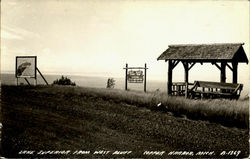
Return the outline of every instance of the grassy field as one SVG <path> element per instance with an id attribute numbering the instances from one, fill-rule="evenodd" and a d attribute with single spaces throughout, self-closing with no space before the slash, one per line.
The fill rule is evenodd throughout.
<path id="1" fill-rule="evenodd" d="M 190 119 L 209 120 L 209 121 L 219 123 L 226 126 L 236 127 L 243 128 L 248 128 L 249 124 L 249 98 L 241 99 L 237 101 L 235 100 L 216 99 L 210 100 L 200 100 L 184 99 L 184 97 L 169 96 L 164 92 L 155 91 L 155 92 L 146 93 L 139 91 L 125 91 L 117 89 L 88 88 L 75 87 L 71 88 L 63 87 L 58 88 L 55 87 L 46 89 L 50 92 L 56 94 L 63 90 L 70 96 L 78 95 L 80 96 L 82 95 L 92 97 L 97 97 L 101 98 L 105 100 L 111 100 L 117 103 L 125 102 L 125 103 L 148 108 L 152 110 L 159 109 L 166 112 L 172 112 L 176 116 L 185 116 Z M 156 107 L 160 102 L 162 107 Z"/>
<path id="2" fill-rule="evenodd" d="M 61 87 L 57 86 L 39 87 L 30 87 L 2 86 L 2 122 L 3 126 L 2 133 L 2 146 L 3 156 L 8 157 L 30 157 L 26 154 L 17 154 L 25 150 L 36 151 L 30 156 L 35 157 L 63 157 L 58 155 L 38 154 L 39 151 L 65 150 L 70 150 L 69 155 L 62 155 L 64 157 L 154 157 L 180 157 L 170 153 L 175 151 L 181 152 L 186 151 L 193 152 L 193 155 L 185 155 L 181 157 L 233 157 L 228 155 L 221 156 L 220 154 L 230 154 L 230 151 L 240 152 L 238 157 L 247 157 L 249 149 L 248 144 L 248 99 L 239 101 L 217 100 L 187 100 L 183 98 L 169 97 L 164 94 L 159 92 L 147 93 L 107 89 L 101 89 L 74 87 Z M 164 151 L 163 156 L 155 155 L 144 155 L 145 151 Z M 115 151 L 133 151 L 127 155 L 111 155 Z M 100 150 L 107 151 L 112 151 L 105 155 L 93 155 L 94 151 Z M 86 151 L 90 151 L 90 154 L 72 154 L 78 150 Z M 200 151 L 208 151 L 212 153 L 211 155 L 196 155 Z M 156 107 L 161 102 L 163 106 Z"/>

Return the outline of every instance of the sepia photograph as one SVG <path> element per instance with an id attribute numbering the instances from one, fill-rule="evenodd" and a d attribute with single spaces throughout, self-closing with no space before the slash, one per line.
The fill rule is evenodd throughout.
<path id="1" fill-rule="evenodd" d="M 249 65 L 250 23 L 250 4 L 248 0 L 136 0 L 1 0 L 0 61 L 0 159 L 16 158 L 149 158 L 249 158 L 249 113 L 250 69 Z"/>

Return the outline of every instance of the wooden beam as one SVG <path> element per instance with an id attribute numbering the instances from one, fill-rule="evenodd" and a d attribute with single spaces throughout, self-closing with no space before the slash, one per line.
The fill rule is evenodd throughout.
<path id="1" fill-rule="evenodd" d="M 220 79 L 221 77 L 220 82 L 225 83 L 226 81 L 226 62 L 221 62 L 221 74 Z"/>
<path id="2" fill-rule="evenodd" d="M 125 73 L 125 90 L 127 90 L 127 76 L 128 68 L 128 64 L 126 62 L 126 65 L 125 70 L 126 68 Z"/>
<path id="3" fill-rule="evenodd" d="M 47 81 L 42 74 L 38 68 L 36 68 L 38 72 L 41 76 L 47 85 L 49 85 Z"/>
<path id="4" fill-rule="evenodd" d="M 186 83 L 188 83 L 188 69 L 189 71 L 188 66 L 188 62 L 183 62 L 185 74 L 184 78 Z"/>
<path id="5" fill-rule="evenodd" d="M 214 63 L 215 66 L 220 70 L 221 70 L 221 67 L 216 63 Z"/>
<path id="6" fill-rule="evenodd" d="M 233 70 L 233 69 L 227 62 L 226 65 L 232 72 Z"/>
<path id="7" fill-rule="evenodd" d="M 171 95 L 172 93 L 172 78 L 173 64 L 172 60 L 169 60 L 168 67 L 168 95 Z"/>
<path id="8" fill-rule="evenodd" d="M 27 82 L 29 86 L 31 85 L 29 81 L 28 82 L 27 78 L 24 78 L 26 82 Z"/>
<path id="9" fill-rule="evenodd" d="M 232 67 L 233 71 L 232 69 L 233 73 L 233 76 L 232 83 L 237 83 L 237 75 L 238 77 L 237 73 L 238 67 L 238 62 L 233 62 L 232 65 L 233 69 Z"/>
<path id="10" fill-rule="evenodd" d="M 189 66 L 188 68 L 189 63 L 187 62 L 182 62 L 184 67 L 185 75 L 184 76 L 186 89 L 185 87 L 185 98 L 189 97 L 188 96 L 188 76 Z"/>
<path id="11" fill-rule="evenodd" d="M 176 60 L 172 63 L 174 63 L 173 66 L 173 70 L 175 68 L 180 61 L 178 60 Z"/>
<path id="12" fill-rule="evenodd" d="M 147 66 L 145 62 L 145 66 L 144 70 L 145 68 L 144 73 L 145 71 L 144 80 L 144 92 L 146 92 L 146 76 Z"/>
<path id="13" fill-rule="evenodd" d="M 196 63 L 197 62 L 193 62 L 189 67 L 188 70 L 190 70 Z"/>

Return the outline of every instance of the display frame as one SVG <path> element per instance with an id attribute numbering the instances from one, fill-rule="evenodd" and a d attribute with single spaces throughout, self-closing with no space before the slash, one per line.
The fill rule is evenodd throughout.
<path id="1" fill-rule="evenodd" d="M 37 56 L 16 56 L 15 72 L 15 77 L 18 78 L 35 78 L 36 80 L 36 75 L 37 73 L 36 72 L 37 68 L 36 70 L 37 66 Z M 30 59 L 34 58 L 32 59 L 34 59 L 34 74 L 32 75 L 18 75 L 18 59 L 27 59 L 25 58 Z"/>

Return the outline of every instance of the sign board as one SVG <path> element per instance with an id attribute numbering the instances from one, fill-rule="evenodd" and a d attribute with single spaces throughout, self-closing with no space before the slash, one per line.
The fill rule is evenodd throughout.
<path id="1" fill-rule="evenodd" d="M 129 83 L 143 83 L 143 71 L 139 70 L 133 71 L 135 70 L 132 70 L 128 71 L 128 73 L 127 78 Z"/>
<path id="2" fill-rule="evenodd" d="M 16 59 L 16 78 L 22 78 L 20 77 L 27 78 L 25 77 L 32 78 L 36 78 L 36 66 L 37 62 L 36 58 L 38 57 L 34 56 L 17 56 Z"/>

